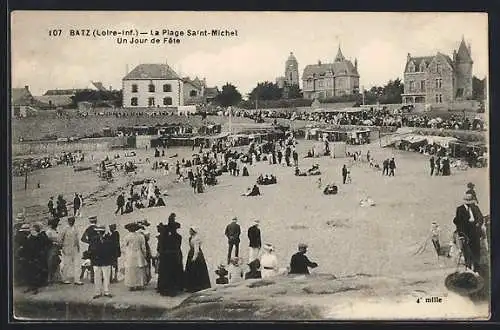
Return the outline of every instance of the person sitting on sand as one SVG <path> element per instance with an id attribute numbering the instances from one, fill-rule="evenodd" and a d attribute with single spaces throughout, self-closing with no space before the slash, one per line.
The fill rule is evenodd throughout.
<path id="1" fill-rule="evenodd" d="M 309 274 L 309 268 L 314 268 L 318 267 L 318 264 L 309 260 L 306 255 L 308 246 L 301 242 L 298 246 L 298 252 L 293 255 L 291 259 L 290 265 L 290 269 L 289 274 Z"/>
<path id="2" fill-rule="evenodd" d="M 323 191 L 324 196 L 325 195 L 336 195 L 338 192 L 338 187 L 334 184 L 327 184 Z"/>
<path id="3" fill-rule="evenodd" d="M 233 257 L 230 261 L 230 266 L 229 264 L 228 270 L 229 276 L 228 274 L 229 279 L 229 283 L 235 283 L 243 280 L 244 273 L 239 264 L 239 258 L 237 257 Z"/>
<path id="4" fill-rule="evenodd" d="M 314 164 L 311 168 L 307 170 L 307 174 L 311 176 L 320 175 L 321 175 L 321 173 L 319 169 L 319 165 L 318 164 Z"/>
<path id="5" fill-rule="evenodd" d="M 148 208 L 150 207 L 154 207 L 156 204 L 156 200 L 154 196 L 151 196 L 148 201 Z"/>
<path id="6" fill-rule="evenodd" d="M 374 206 L 376 205 L 374 201 L 374 200 L 369 197 L 365 197 L 367 198 L 363 198 L 360 202 L 360 206 L 363 207 L 370 206 Z"/>
<path id="7" fill-rule="evenodd" d="M 155 206 L 157 207 L 161 207 L 166 206 L 166 205 L 162 197 L 160 196 L 159 196 L 156 201 L 156 202 Z"/>
<path id="8" fill-rule="evenodd" d="M 257 196 L 261 195 L 259 187 L 255 184 L 252 189 L 248 188 L 246 193 L 242 194 L 242 196 Z"/>
<path id="9" fill-rule="evenodd" d="M 261 279 L 262 277 L 260 269 L 259 271 L 260 265 L 260 260 L 258 259 L 256 259 L 254 260 L 248 264 L 249 268 L 249 272 L 245 273 L 245 280 L 248 279 Z"/>
<path id="10" fill-rule="evenodd" d="M 224 285 L 229 283 L 229 280 L 227 276 L 228 275 L 228 271 L 226 269 L 224 264 L 220 264 L 217 270 L 215 270 L 215 274 L 219 276 L 216 280 L 216 284 Z"/>
<path id="11" fill-rule="evenodd" d="M 296 167 L 295 170 L 295 176 L 307 176 L 307 173 L 303 172 L 302 173 L 298 167 Z"/>

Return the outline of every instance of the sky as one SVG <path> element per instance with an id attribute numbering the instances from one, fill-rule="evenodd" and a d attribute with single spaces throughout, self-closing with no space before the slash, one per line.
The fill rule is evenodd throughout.
<path id="1" fill-rule="evenodd" d="M 15 11 L 11 17 L 11 67 L 12 87 L 29 87 L 33 95 L 41 95 L 49 89 L 87 88 L 91 81 L 101 81 L 105 86 L 120 90 L 122 77 L 140 63 L 168 63 L 175 71 L 183 76 L 206 78 L 208 86 L 221 86 L 228 82 L 233 83 L 244 96 L 259 82 L 275 81 L 276 77 L 284 75 L 285 62 L 290 52 L 294 53 L 298 61 L 300 77 L 305 65 L 332 62 L 340 45 L 345 58 L 353 60 L 357 58 L 361 86 L 367 89 L 376 85 L 382 85 L 391 79 L 402 78 L 408 52 L 415 56 L 435 55 L 438 51 L 451 56 L 463 37 L 471 44 L 474 75 L 483 79 L 488 73 L 488 18 L 486 13 L 368 13 L 286 12 L 125 12 Z M 206 30 L 218 29 L 237 30 L 238 37 L 181 37 L 179 44 L 151 44 L 149 34 L 147 45 L 118 44 L 115 37 L 70 37 L 69 29 L 111 30 L 132 29 L 147 32 L 154 30 Z M 49 36 L 49 30 L 62 30 L 61 36 Z"/>

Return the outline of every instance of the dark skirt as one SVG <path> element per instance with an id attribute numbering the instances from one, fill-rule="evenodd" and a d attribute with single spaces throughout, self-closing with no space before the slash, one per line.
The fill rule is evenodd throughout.
<path id="1" fill-rule="evenodd" d="M 190 260 L 194 254 L 194 250 L 190 248 L 188 255 L 185 271 L 185 287 L 187 291 L 191 292 L 195 292 L 206 289 L 211 287 L 211 285 L 207 267 L 205 259 L 203 253 L 201 249 L 196 260 L 192 261 Z"/>
<path id="2" fill-rule="evenodd" d="M 173 252 L 162 253 L 159 255 L 158 286 L 158 292 L 163 295 L 173 296 L 182 291 L 183 287 L 183 274 L 182 255 L 181 251 L 171 251 Z"/>

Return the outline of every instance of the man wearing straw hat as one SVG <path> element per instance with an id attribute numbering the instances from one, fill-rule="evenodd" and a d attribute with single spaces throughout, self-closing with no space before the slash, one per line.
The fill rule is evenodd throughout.
<path id="1" fill-rule="evenodd" d="M 249 228 L 247 233 L 249 240 L 249 260 L 250 262 L 258 258 L 259 256 L 260 251 L 261 247 L 261 232 L 259 228 L 260 221 L 259 220 L 255 220 L 253 225 Z"/>
<path id="2" fill-rule="evenodd" d="M 94 279 L 95 293 L 92 299 L 97 299 L 104 295 L 106 297 L 112 297 L 109 286 L 110 286 L 110 282 L 111 266 L 113 262 L 113 243 L 109 231 L 107 232 L 105 226 L 96 226 L 95 228 L 96 236 L 89 250 L 94 273 Z"/>

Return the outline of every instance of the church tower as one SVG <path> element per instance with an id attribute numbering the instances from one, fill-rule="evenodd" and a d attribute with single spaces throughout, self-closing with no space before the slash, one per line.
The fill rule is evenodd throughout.
<path id="1" fill-rule="evenodd" d="M 464 99 L 472 97 L 472 71 L 473 61 L 471 55 L 471 49 L 470 45 L 467 46 L 463 36 L 460 45 L 457 52 L 454 54 L 455 78 L 455 93 L 454 97 L 460 99 Z"/>
<path id="2" fill-rule="evenodd" d="M 298 63 L 296 58 L 293 53 L 294 52 L 290 52 L 290 54 L 286 62 L 285 67 L 285 79 L 286 85 L 290 86 L 294 85 L 299 86 L 299 78 Z"/>

